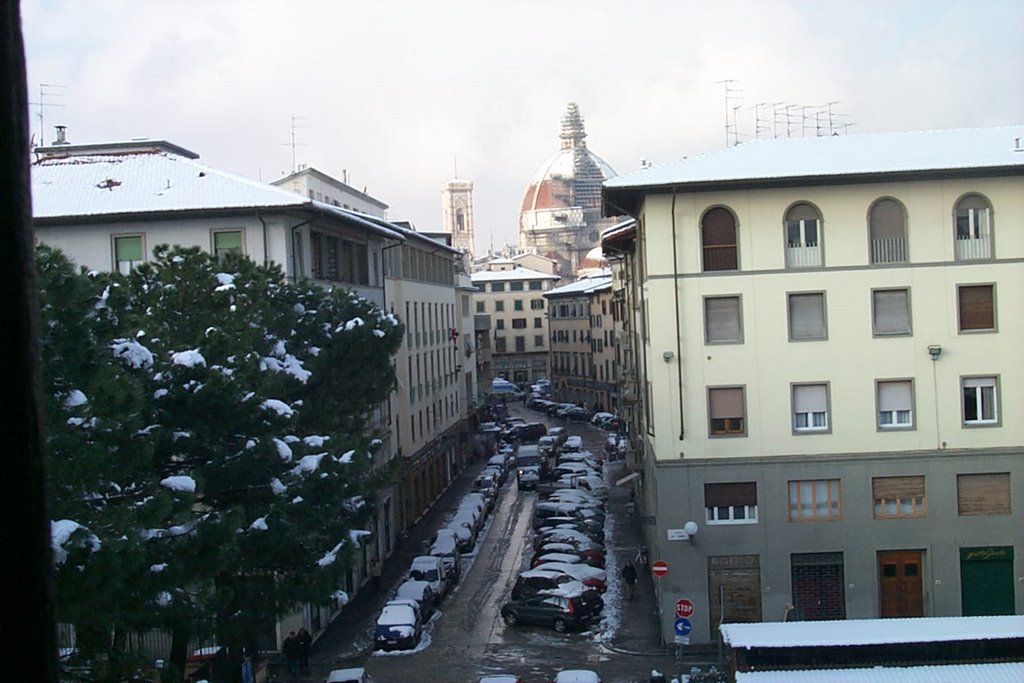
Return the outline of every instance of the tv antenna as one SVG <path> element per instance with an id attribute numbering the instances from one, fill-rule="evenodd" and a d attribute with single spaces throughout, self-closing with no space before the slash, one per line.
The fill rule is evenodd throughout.
<path id="1" fill-rule="evenodd" d="M 724 79 L 715 83 L 720 84 L 724 84 L 725 116 L 725 124 L 726 146 L 729 147 L 730 135 L 732 133 L 734 140 L 738 141 L 738 136 L 736 133 L 736 127 L 735 118 L 737 106 L 733 106 L 733 101 L 740 98 L 736 94 L 742 92 L 742 89 L 732 87 L 731 84 L 736 82 L 736 79 Z M 732 122 L 730 124 L 730 110 L 733 116 Z"/>
<path id="2" fill-rule="evenodd" d="M 45 125 L 44 122 L 44 107 L 65 107 L 65 104 L 49 101 L 48 98 L 56 98 L 63 97 L 64 93 L 57 90 L 66 88 L 68 86 L 57 84 L 40 83 L 39 88 L 39 98 L 37 102 L 28 102 L 29 105 L 37 106 L 38 110 L 36 116 L 39 120 L 40 127 L 39 146 L 44 146 Z"/>
<path id="3" fill-rule="evenodd" d="M 290 142 L 281 144 L 285 146 L 290 146 L 292 154 L 292 173 L 298 170 L 296 159 L 296 150 L 297 146 L 307 146 L 307 143 L 302 143 L 296 142 L 296 130 L 300 128 L 308 128 L 308 126 L 300 123 L 307 121 L 306 117 L 291 116 L 291 133 Z"/>

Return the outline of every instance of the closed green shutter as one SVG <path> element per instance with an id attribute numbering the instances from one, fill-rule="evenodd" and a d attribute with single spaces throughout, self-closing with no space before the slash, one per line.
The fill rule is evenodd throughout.
<path id="1" fill-rule="evenodd" d="M 142 238 L 139 236 L 121 237 L 115 238 L 115 253 L 117 262 L 130 261 L 140 261 L 143 259 L 142 252 Z"/>

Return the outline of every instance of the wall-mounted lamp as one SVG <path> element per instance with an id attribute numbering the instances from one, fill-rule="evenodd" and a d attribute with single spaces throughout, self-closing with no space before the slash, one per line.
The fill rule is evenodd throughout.
<path id="1" fill-rule="evenodd" d="M 928 345 L 927 349 L 932 361 L 937 361 L 942 352 L 942 347 L 939 345 Z"/>
<path id="2" fill-rule="evenodd" d="M 694 536 L 698 533 L 699 529 L 698 524 L 693 521 L 689 521 L 684 524 L 683 529 L 686 535 L 686 540 L 692 543 Z"/>
<path id="3" fill-rule="evenodd" d="M 663 360 L 667 363 L 671 361 L 674 357 L 674 352 L 672 351 L 667 351 L 663 352 Z"/>

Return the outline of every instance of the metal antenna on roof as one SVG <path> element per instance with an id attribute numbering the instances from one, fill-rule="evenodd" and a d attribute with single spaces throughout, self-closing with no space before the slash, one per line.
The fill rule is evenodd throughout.
<path id="1" fill-rule="evenodd" d="M 57 84 L 40 83 L 39 88 L 39 102 L 28 102 L 29 105 L 39 106 L 36 116 L 39 120 L 40 125 L 39 146 L 45 146 L 45 140 L 44 107 L 65 107 L 64 104 L 48 101 L 47 98 L 64 97 L 64 92 L 56 92 L 51 89 L 62 89 L 68 86 Z"/>
<path id="2" fill-rule="evenodd" d="M 730 87 L 732 83 L 736 82 L 736 79 L 727 79 L 715 82 L 718 84 L 724 84 L 725 112 L 725 123 L 726 145 L 728 148 L 730 139 L 730 133 L 733 133 L 735 139 L 735 109 L 732 108 L 732 101 L 737 98 L 733 94 L 742 92 L 741 89 Z M 733 122 L 730 124 L 730 112 L 731 108 L 733 115 Z"/>
<path id="3" fill-rule="evenodd" d="M 308 126 L 298 124 L 299 121 L 306 121 L 307 117 L 301 117 L 291 116 L 291 139 L 290 143 L 281 143 L 282 145 L 291 147 L 292 153 L 292 172 L 294 173 L 298 170 L 296 160 L 296 146 L 307 146 L 307 143 L 300 143 L 296 142 L 296 128 L 308 128 Z"/>

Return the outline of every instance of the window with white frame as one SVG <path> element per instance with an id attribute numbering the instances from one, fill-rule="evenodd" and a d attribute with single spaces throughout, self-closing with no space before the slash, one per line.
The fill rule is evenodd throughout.
<path id="1" fill-rule="evenodd" d="M 908 251 L 906 224 L 906 213 L 903 205 L 893 199 L 883 198 L 876 202 L 871 208 L 869 214 L 870 252 L 871 263 L 875 264 L 894 263 L 902 263 L 907 261 Z"/>
<path id="2" fill-rule="evenodd" d="M 822 340 L 827 338 L 827 331 L 825 317 L 825 297 L 823 292 L 788 294 L 789 333 L 790 340 L 796 341 L 811 340 Z"/>
<path id="3" fill-rule="evenodd" d="M 836 479 L 828 480 L 807 480 L 789 481 L 789 521 L 831 521 L 841 519 L 841 489 L 840 480 Z"/>
<path id="4" fill-rule="evenodd" d="M 794 431 L 798 433 L 827 431 L 829 427 L 828 410 L 828 389 L 826 384 L 806 384 L 792 386 L 793 426 Z"/>
<path id="5" fill-rule="evenodd" d="M 757 482 L 733 482 L 731 483 L 706 483 L 704 487 L 706 520 L 707 524 L 752 524 L 757 523 Z"/>
<path id="6" fill-rule="evenodd" d="M 968 377 L 962 378 L 963 413 L 963 423 L 968 426 L 985 425 L 995 425 L 999 423 L 997 380 L 993 375 L 984 377 Z"/>
<path id="7" fill-rule="evenodd" d="M 907 335 L 911 334 L 911 323 L 909 295 L 909 289 L 892 289 L 890 290 L 873 290 L 872 295 L 872 329 L 874 336 L 888 336 Z"/>
<path id="8" fill-rule="evenodd" d="M 240 255 L 243 253 L 242 234 L 241 230 L 233 230 L 231 231 L 217 231 L 213 233 L 213 243 L 214 253 L 220 263 L 223 261 L 227 254 L 236 254 Z"/>
<path id="9" fill-rule="evenodd" d="M 877 425 L 879 429 L 905 429 L 913 427 L 913 387 L 911 380 L 888 380 L 877 382 Z"/>
<path id="10" fill-rule="evenodd" d="M 730 343 L 742 343 L 742 332 L 741 304 L 739 296 L 724 296 L 722 297 L 708 297 L 704 299 L 705 327 L 705 339 L 707 344 Z"/>
<path id="11" fill-rule="evenodd" d="M 806 203 L 799 203 L 790 208 L 785 217 L 786 239 L 786 268 L 816 267 L 822 264 L 820 237 L 820 216 L 816 208 Z"/>
<path id="12" fill-rule="evenodd" d="M 142 264 L 143 260 L 143 237 L 140 235 L 126 235 L 113 237 L 114 244 L 115 268 L 116 272 L 125 275 L 129 274 L 134 268 Z"/>
<path id="13" fill-rule="evenodd" d="M 992 232 L 991 209 L 988 201 L 982 196 L 978 194 L 970 194 L 961 198 L 957 203 L 955 210 L 955 260 L 964 260 L 987 259 L 992 257 Z"/>

